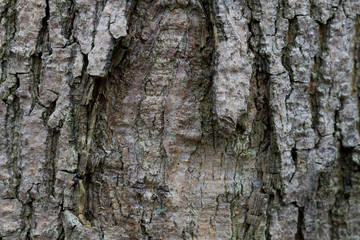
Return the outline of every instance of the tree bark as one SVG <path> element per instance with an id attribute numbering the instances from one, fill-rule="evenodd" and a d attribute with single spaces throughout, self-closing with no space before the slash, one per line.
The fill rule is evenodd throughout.
<path id="1" fill-rule="evenodd" d="M 2 0 L 0 4 L 0 75 L 0 239 L 292 239 L 360 239 L 360 147 L 359 143 L 360 33 L 360 2 L 356 0 L 238 0 Z"/>

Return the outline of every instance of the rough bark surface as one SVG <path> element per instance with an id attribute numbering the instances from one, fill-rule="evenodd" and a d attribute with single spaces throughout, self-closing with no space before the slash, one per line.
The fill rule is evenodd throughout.
<path id="1" fill-rule="evenodd" d="M 323 239 L 360 240 L 360 147 L 359 143 L 360 81 L 360 1 L 353 0 L 156 0 L 0 0 L 0 185 L 0 239 L 297 239 Z"/>

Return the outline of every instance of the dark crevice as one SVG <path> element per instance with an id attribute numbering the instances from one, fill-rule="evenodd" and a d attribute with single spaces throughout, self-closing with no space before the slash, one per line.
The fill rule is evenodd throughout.
<path id="1" fill-rule="evenodd" d="M 33 239 L 31 232 L 32 229 L 36 223 L 34 217 L 33 198 L 29 198 L 31 199 L 24 205 L 24 214 L 23 212 L 24 219 L 24 223 L 23 231 L 26 232 L 26 238 L 29 239 Z M 33 185 L 32 188 L 34 187 L 38 187 L 35 185 Z"/>
<path id="2" fill-rule="evenodd" d="M 347 214 L 344 214 L 344 212 L 348 212 L 351 205 L 349 201 L 354 189 L 353 182 L 354 176 L 356 179 L 356 175 L 360 170 L 360 166 L 355 164 L 352 161 L 353 154 L 356 154 L 353 148 L 346 148 L 341 145 L 339 152 L 339 160 L 338 158 L 339 166 L 339 185 L 342 187 L 335 193 L 335 202 L 332 209 L 329 212 L 329 217 L 331 221 L 331 235 L 333 239 L 340 239 L 347 238 L 349 233 Z"/>
<path id="3" fill-rule="evenodd" d="M 311 70 L 310 80 L 308 92 L 310 99 L 309 99 L 312 118 L 312 129 L 320 135 L 318 131 L 319 120 L 320 116 L 320 100 L 322 96 L 322 92 L 317 91 L 318 85 L 323 82 L 322 69 L 325 63 L 324 60 L 324 55 L 327 50 L 327 43 L 329 36 L 329 25 L 318 22 L 319 28 L 319 51 L 316 55 L 314 59 L 314 64 Z"/>
<path id="4" fill-rule="evenodd" d="M 298 161 L 297 158 L 297 151 L 296 147 L 293 147 L 291 151 L 291 155 L 294 162 L 295 168 L 297 168 Z"/>
<path id="5" fill-rule="evenodd" d="M 246 125 L 245 127 L 244 124 L 238 121 L 236 125 L 236 129 L 235 127 L 236 133 L 241 135 L 245 133 L 246 129 Z"/>
<path id="6" fill-rule="evenodd" d="M 78 11 L 76 8 L 75 1 L 73 0 L 69 0 L 64 4 L 68 4 L 69 6 L 62 7 L 62 8 L 58 10 L 61 11 L 65 8 L 67 12 L 66 16 L 67 16 L 64 21 L 64 30 L 63 28 L 65 38 L 70 39 L 70 38 L 72 35 L 72 34 L 74 23 L 75 18 Z"/>
<path id="7" fill-rule="evenodd" d="M 214 26 L 214 29 L 216 29 L 216 37 L 215 41 L 218 42 L 226 41 L 227 39 L 224 28 L 224 24 L 220 17 L 219 16 L 219 10 L 216 1 L 209 1 L 212 3 L 208 3 L 208 2 L 203 0 L 202 2 L 203 6 L 206 6 L 211 9 L 210 16 L 211 16 L 211 20 Z M 212 6 L 208 5 L 211 4 L 212 4 Z"/>
<path id="8" fill-rule="evenodd" d="M 38 53 L 35 53 L 35 54 L 31 56 L 32 67 L 31 65 L 32 81 L 31 88 L 32 103 L 28 114 L 30 115 L 30 114 L 37 104 L 39 104 L 39 85 L 41 80 L 42 56 L 42 52 Z"/>
<path id="9" fill-rule="evenodd" d="M 355 44 L 354 49 L 354 53 L 353 57 L 354 61 L 353 74 L 351 84 L 352 91 L 352 95 L 355 100 L 357 96 L 358 101 L 357 99 L 358 118 L 360 118 L 360 97 L 359 99 L 360 93 L 360 15 L 356 16 L 355 24 L 354 29 L 355 27 L 354 42 Z M 356 130 L 357 128 L 359 132 L 360 130 L 360 121 L 357 121 Z"/>
<path id="10" fill-rule="evenodd" d="M 59 235 L 58 240 L 64 240 L 65 238 L 65 234 L 63 226 L 61 226 L 61 231 Z"/>
<path id="11" fill-rule="evenodd" d="M 5 128 L 6 146 L 8 158 L 7 167 L 12 175 L 12 178 L 10 178 L 10 194 L 11 196 L 19 199 L 19 190 L 21 179 L 21 171 L 19 162 L 20 160 L 20 126 L 19 124 L 21 120 L 22 116 L 20 105 L 20 98 L 16 96 L 15 92 L 18 88 L 20 83 L 19 79 L 16 75 L 16 83 L 14 87 L 9 90 L 13 98 L 12 102 L 7 102 L 7 106 L 5 120 Z"/>
<path id="12" fill-rule="evenodd" d="M 90 149 L 93 145 L 92 140 L 93 142 L 94 133 L 96 124 L 97 116 L 97 112 L 100 101 L 104 99 L 102 97 L 105 86 L 106 78 L 91 78 L 91 82 L 92 87 L 90 87 L 92 93 L 88 103 L 86 106 L 87 110 L 86 130 L 85 147 L 82 152 L 83 152 L 80 157 L 81 159 L 78 168 L 81 174 L 86 174 L 88 170 L 89 172 L 94 166 L 89 165 L 89 157 Z"/>
<path id="13" fill-rule="evenodd" d="M 321 61 L 319 57 L 317 55 L 314 59 L 314 64 L 311 72 L 310 79 L 309 87 L 308 91 L 310 99 L 309 98 L 312 121 L 312 128 L 313 128 L 315 132 L 317 132 L 319 121 L 319 108 L 317 86 L 318 78 L 320 73 L 319 72 L 319 61 Z"/>
<path id="14" fill-rule="evenodd" d="M 246 224 L 246 220 L 243 226 L 244 230 L 244 233 L 242 239 L 251 239 L 246 237 L 248 236 L 248 235 L 251 228 L 251 225 L 247 223 Z M 247 210 L 248 212 L 248 209 Z"/>
<path id="15" fill-rule="evenodd" d="M 297 151 L 297 150 L 295 146 L 291 149 L 291 156 L 295 167 L 295 171 L 292 174 L 290 178 L 289 182 L 292 182 L 293 179 L 298 169 L 297 170 L 298 163 L 297 154 L 298 156 Z"/>
<path id="16" fill-rule="evenodd" d="M 37 53 L 46 52 L 48 52 L 50 55 L 52 51 L 49 40 L 49 25 L 50 13 L 49 0 L 46 0 L 46 5 L 45 12 L 46 14 L 44 18 L 43 16 L 42 22 L 42 26 L 39 32 L 39 33 L 36 46 Z"/>
<path id="17" fill-rule="evenodd" d="M 298 207 L 297 205 L 298 211 L 297 227 L 297 231 L 295 235 L 295 240 L 304 240 L 304 237 L 302 231 L 303 226 L 304 222 L 304 207 Z"/>
<path id="18" fill-rule="evenodd" d="M 256 108 L 259 112 L 258 117 L 263 124 L 264 128 L 264 135 L 259 145 L 259 148 L 257 156 L 258 166 L 257 170 L 258 174 L 258 179 L 262 182 L 263 177 L 265 174 L 269 174 L 273 175 L 272 179 L 277 177 L 274 175 L 278 159 L 272 156 L 271 148 L 275 143 L 273 139 L 273 127 L 271 121 L 271 112 L 270 101 L 271 89 L 269 67 L 269 63 L 268 56 L 262 52 L 261 39 L 263 35 L 260 26 L 260 22 L 251 15 L 248 24 L 248 28 L 251 35 L 248 40 L 248 47 L 254 55 L 253 74 L 252 78 L 256 78 L 256 85 L 257 89 L 255 103 Z M 250 1 L 248 7 L 252 10 L 258 7 L 254 1 Z M 263 187 L 262 191 L 272 194 L 272 190 L 267 188 L 266 191 Z"/>
<path id="19" fill-rule="evenodd" d="M 50 146 L 50 152 L 48 168 L 49 170 L 49 181 L 46 183 L 51 187 L 47 188 L 50 190 L 50 193 L 53 197 L 55 193 L 55 192 L 56 170 L 57 172 L 56 165 L 56 158 L 58 149 L 58 145 L 60 134 L 60 132 L 55 130 L 56 131 L 51 131 L 49 134 L 50 137 L 51 135 Z"/>
<path id="20" fill-rule="evenodd" d="M 54 196 L 55 179 L 56 169 L 56 158 L 57 148 L 58 142 L 60 135 L 59 129 L 52 129 L 48 128 L 47 143 L 47 156 L 48 162 L 47 160 L 45 168 L 46 174 L 45 178 L 46 180 L 46 184 L 49 195 Z M 42 117 L 43 119 L 43 124 L 46 126 L 50 116 L 55 110 L 56 106 L 56 102 L 52 102 L 46 109 L 46 111 Z M 61 127 L 60 125 L 59 128 Z"/>
<path id="21" fill-rule="evenodd" d="M 272 207 L 273 209 L 273 204 L 275 196 L 272 194 L 269 195 L 268 206 L 266 212 L 266 221 L 265 238 L 267 240 L 271 240 L 270 230 L 272 214 L 271 213 Z"/>
<path id="22" fill-rule="evenodd" d="M 201 103 L 200 101 L 202 119 L 201 124 L 201 129 L 202 135 L 201 139 L 205 139 L 209 138 L 214 147 L 216 145 L 217 131 L 217 122 L 214 116 L 215 113 L 214 92 L 213 88 L 215 72 L 216 57 L 215 48 L 215 43 L 214 28 L 216 24 L 211 18 L 215 13 L 212 7 L 209 2 L 203 0 L 199 2 L 201 2 L 205 17 L 206 17 L 206 24 L 205 26 L 207 34 L 206 43 L 206 47 L 202 49 L 201 48 L 202 60 L 207 64 L 208 70 L 204 73 L 208 75 L 203 81 L 203 96 L 201 96 Z"/>
<path id="23" fill-rule="evenodd" d="M 85 121 L 84 117 L 86 109 L 87 101 L 87 94 L 85 94 L 89 88 L 90 77 L 86 73 L 86 69 L 88 65 L 88 58 L 86 54 L 82 54 L 84 63 L 81 75 L 82 77 L 77 81 L 73 81 L 70 85 L 70 102 L 71 106 L 70 110 L 71 132 L 71 143 L 78 152 L 82 152 L 81 140 L 79 141 L 83 133 L 84 129 L 83 125 L 85 125 Z M 80 163 L 81 157 L 78 153 L 78 164 Z M 81 121 L 77 121 L 78 118 Z"/>

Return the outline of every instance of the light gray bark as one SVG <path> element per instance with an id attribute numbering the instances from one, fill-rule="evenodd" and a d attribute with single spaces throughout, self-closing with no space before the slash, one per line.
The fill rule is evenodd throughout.
<path id="1" fill-rule="evenodd" d="M 287 239 L 360 239 L 360 147 L 359 143 L 360 33 L 360 2 L 356 0 L 153 0 L 1 0 L 0 5 L 0 180 L 0 239 Z"/>

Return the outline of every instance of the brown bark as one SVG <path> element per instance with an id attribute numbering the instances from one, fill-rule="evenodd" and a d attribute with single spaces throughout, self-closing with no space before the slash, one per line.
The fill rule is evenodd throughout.
<path id="1" fill-rule="evenodd" d="M 5 0 L 0 3 L 0 65 L 0 239 L 298 239 L 360 239 L 360 165 L 359 120 L 360 2 L 353 0 L 334 1 L 306 0 L 302 1 L 280 0 L 211 0 Z"/>

